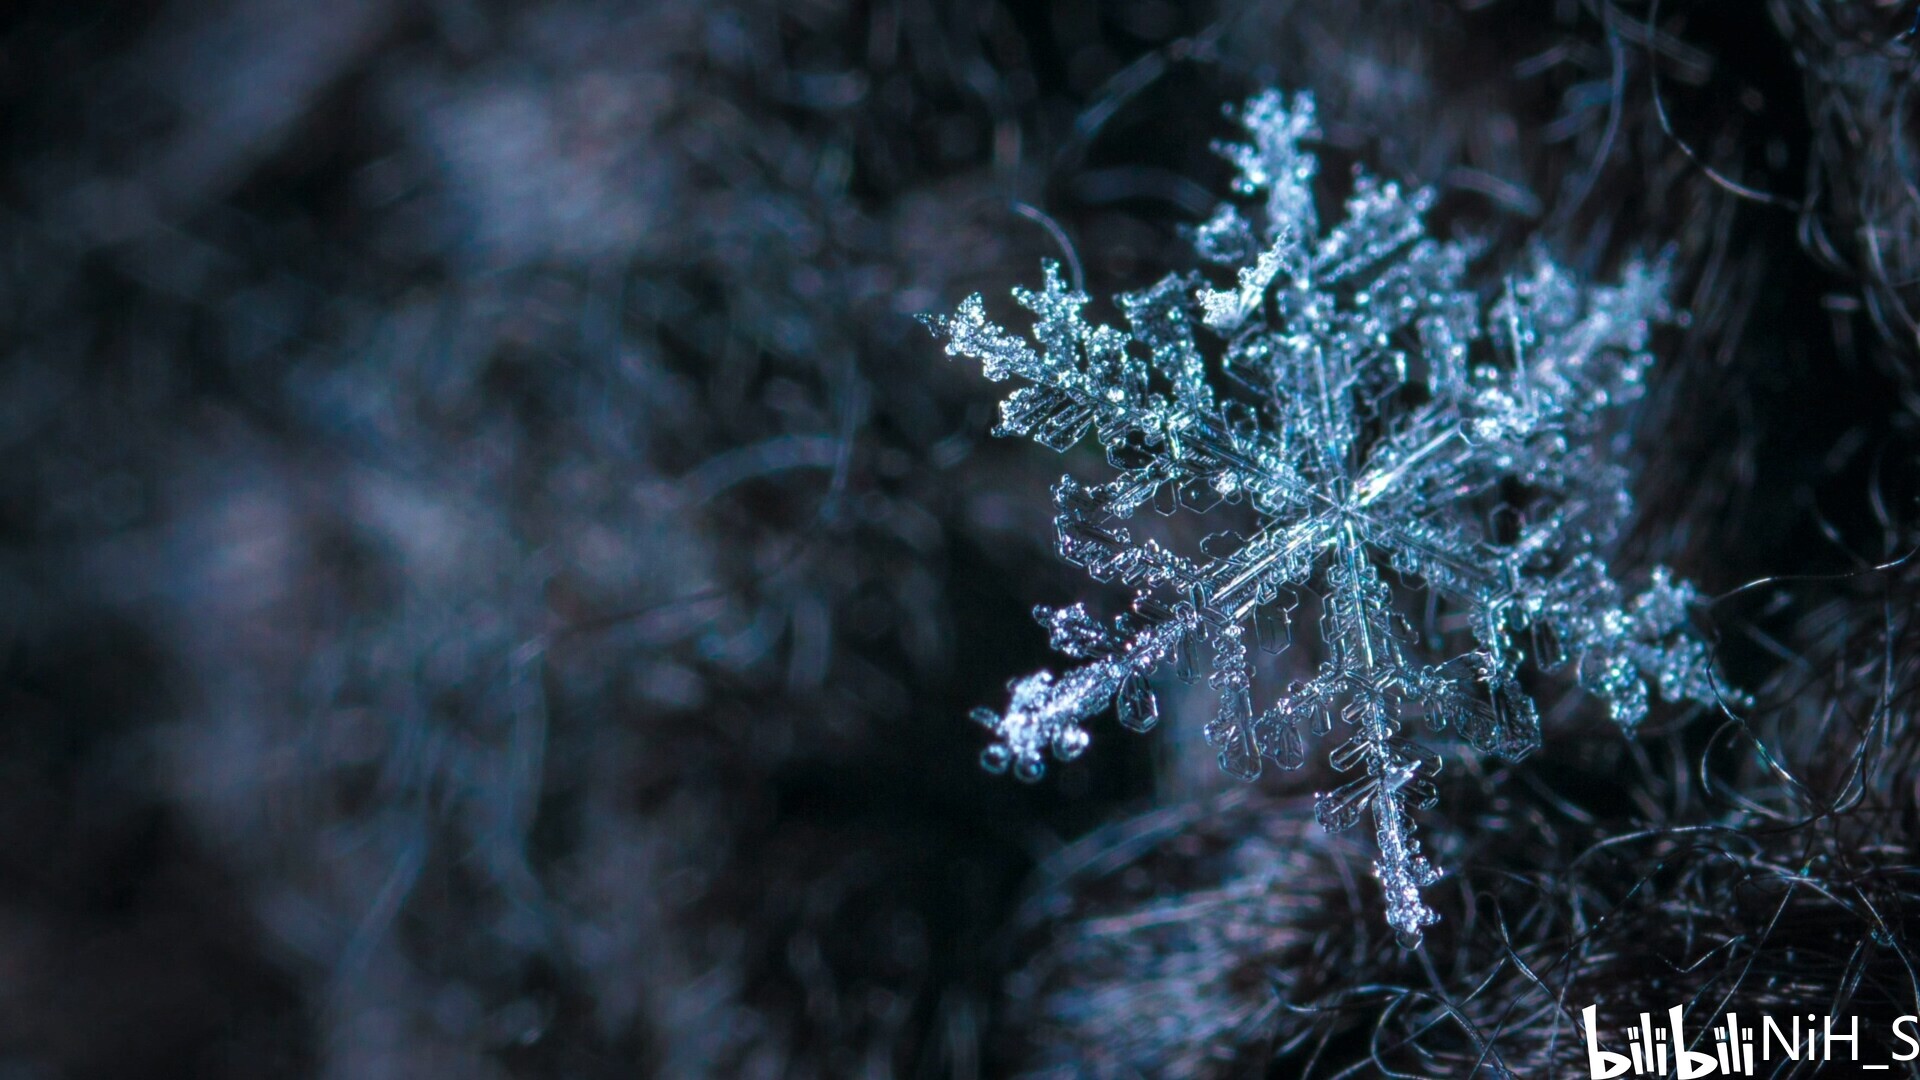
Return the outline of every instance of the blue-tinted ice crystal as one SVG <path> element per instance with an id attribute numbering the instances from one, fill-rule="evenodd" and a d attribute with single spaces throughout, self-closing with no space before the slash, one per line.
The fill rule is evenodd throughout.
<path id="1" fill-rule="evenodd" d="M 1516 760 L 1540 745 L 1539 712 L 1516 678 L 1520 664 L 1567 670 L 1629 730 L 1646 714 L 1649 681 L 1669 700 L 1714 701 L 1712 659 L 1686 619 L 1695 595 L 1661 567 L 1638 592 L 1617 581 L 1605 557 L 1631 506 L 1625 468 L 1610 460 L 1606 414 L 1642 393 L 1650 326 L 1670 319 L 1663 264 L 1633 263 L 1616 286 L 1590 285 L 1552 263 L 1538 247 L 1488 308 L 1462 286 L 1473 248 L 1426 234 L 1431 194 L 1359 174 L 1341 222 L 1321 232 L 1314 206 L 1313 101 L 1268 91 L 1239 112 L 1249 141 L 1221 147 L 1252 210 L 1225 204 L 1192 235 L 1203 261 L 1236 270 L 1231 287 L 1215 288 L 1193 273 L 1115 298 L 1128 330 L 1086 322 L 1087 295 L 1067 288 L 1049 263 L 1039 291 L 1015 290 L 1016 301 L 1035 315 L 1033 343 L 992 323 L 978 294 L 930 324 L 953 355 L 977 359 L 990 379 L 1023 382 L 1002 403 L 996 434 L 1026 436 L 1061 452 L 1091 435 L 1105 448 L 1116 475 L 1098 484 L 1065 477 L 1054 487 L 1058 552 L 1097 579 L 1134 589 L 1132 611 L 1103 623 L 1080 606 L 1035 610 L 1056 648 L 1081 664 L 1016 680 L 1005 711 L 975 710 L 994 737 L 985 765 L 1037 780 L 1047 755 L 1066 761 L 1086 749 L 1085 721 L 1113 705 L 1123 726 L 1144 731 L 1160 716 L 1147 676 L 1165 662 L 1183 679 L 1206 674 L 1220 707 L 1205 733 L 1226 772 L 1244 779 L 1304 762 L 1305 735 L 1346 734 L 1329 761 L 1355 778 L 1318 799 L 1318 820 L 1333 831 L 1372 815 L 1390 923 L 1410 947 L 1437 917 L 1420 893 L 1439 876 L 1415 840 L 1411 811 L 1431 807 L 1441 758 L 1405 731 L 1412 715 L 1486 753 Z M 1315 675 L 1257 707 L 1248 645 L 1285 646 L 1281 623 L 1308 585 L 1318 589 L 1323 658 Z M 1215 533 L 1194 557 L 1131 535 L 1127 523 L 1142 507 L 1203 513 L 1222 503 L 1250 508 L 1251 534 Z M 1464 619 L 1472 644 L 1449 659 L 1427 663 L 1402 606 L 1411 592 Z"/>

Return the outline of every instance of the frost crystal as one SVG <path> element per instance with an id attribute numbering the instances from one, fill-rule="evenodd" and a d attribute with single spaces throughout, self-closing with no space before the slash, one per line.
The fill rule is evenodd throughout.
<path id="1" fill-rule="evenodd" d="M 1255 220 L 1225 204 L 1192 235 L 1203 261 L 1238 271 L 1228 288 L 1189 273 L 1116 298 L 1130 331 L 1091 324 L 1051 263 L 1040 291 L 1015 290 L 1016 301 L 1034 314 L 1036 348 L 991 322 L 978 294 L 930 325 L 953 354 L 978 359 L 990 379 L 1024 381 L 1003 403 L 996 435 L 1023 435 L 1063 452 L 1092 432 L 1118 475 L 1095 485 L 1064 477 L 1054 489 L 1058 551 L 1097 580 L 1133 587 L 1132 611 L 1103 623 L 1080 606 L 1035 609 L 1057 650 L 1083 662 L 1060 676 L 1045 671 L 1016 680 L 1005 712 L 974 711 L 996 739 L 982 757 L 987 768 L 1037 780 L 1046 754 L 1071 760 L 1089 744 L 1083 723 L 1112 704 L 1122 725 L 1143 732 L 1159 717 L 1148 675 L 1165 661 L 1185 681 L 1205 670 L 1220 707 L 1205 733 L 1226 772 L 1242 779 L 1304 763 L 1304 732 L 1352 731 L 1329 762 L 1355 778 L 1318 798 L 1317 818 L 1332 831 L 1372 816 L 1389 921 L 1409 948 L 1437 917 L 1420 893 L 1439 876 L 1415 840 L 1411 811 L 1431 807 L 1441 758 L 1402 727 L 1416 713 L 1436 732 L 1451 728 L 1476 750 L 1516 760 L 1540 744 L 1538 711 L 1516 677 L 1520 664 L 1566 669 L 1629 730 L 1645 715 L 1650 680 L 1668 700 L 1712 701 L 1714 677 L 1707 649 L 1687 625 L 1693 590 L 1658 568 L 1637 593 L 1618 583 L 1603 557 L 1631 508 L 1624 469 L 1609 462 L 1604 413 L 1641 393 L 1649 324 L 1669 319 L 1663 265 L 1631 264 L 1616 287 L 1586 285 L 1535 250 L 1528 271 L 1508 279 L 1483 321 L 1477 296 L 1461 287 L 1472 248 L 1427 236 L 1422 218 L 1433 196 L 1357 173 L 1344 221 L 1322 233 L 1314 210 L 1313 100 L 1265 92 L 1239 115 L 1250 141 L 1220 148 L 1238 170 L 1237 193 L 1265 198 Z M 1316 674 L 1257 708 L 1248 644 L 1284 649 L 1293 613 L 1311 600 L 1325 652 Z M 1161 514 L 1223 510 L 1240 527 L 1208 535 L 1193 556 L 1134 534 L 1127 523 L 1148 504 Z M 1471 636 L 1465 651 L 1428 663 L 1419 654 Z"/>

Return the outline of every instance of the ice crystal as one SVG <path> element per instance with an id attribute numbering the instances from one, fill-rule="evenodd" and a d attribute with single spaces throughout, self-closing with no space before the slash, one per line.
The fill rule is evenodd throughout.
<path id="1" fill-rule="evenodd" d="M 1389 921 L 1410 948 L 1437 916 L 1420 895 L 1439 875 L 1415 839 L 1412 811 L 1431 807 L 1441 757 L 1406 730 L 1413 715 L 1485 753 L 1516 760 L 1540 745 L 1539 713 L 1517 677 L 1522 664 L 1570 671 L 1630 731 L 1647 711 L 1649 681 L 1669 700 L 1711 701 L 1715 688 L 1708 651 L 1687 623 L 1694 591 L 1660 568 L 1635 592 L 1618 581 L 1604 557 L 1631 507 L 1625 470 L 1611 461 L 1607 413 L 1641 393 L 1650 325 L 1670 319 L 1663 264 L 1632 263 L 1615 286 L 1588 285 L 1535 249 L 1524 272 L 1509 276 L 1488 309 L 1463 284 L 1474 247 L 1428 236 L 1423 219 L 1434 198 L 1358 172 L 1340 224 L 1321 230 L 1312 193 L 1318 161 L 1302 144 L 1316 135 L 1312 98 L 1267 91 L 1238 114 L 1250 140 L 1220 148 L 1237 169 L 1236 193 L 1263 203 L 1223 206 L 1191 236 L 1203 261 L 1237 271 L 1227 288 L 1191 272 L 1115 298 L 1129 331 L 1086 321 L 1086 298 L 1046 264 L 1042 289 L 1014 295 L 1035 316 L 1034 345 L 992 323 L 978 294 L 930 324 L 952 354 L 978 359 L 990 379 L 1024 381 L 1004 400 L 995 434 L 1027 436 L 1059 452 L 1093 434 L 1118 474 L 1101 484 L 1063 478 L 1054 489 L 1058 551 L 1098 580 L 1132 587 L 1132 611 L 1104 623 L 1079 606 L 1035 609 L 1055 649 L 1082 662 L 1062 675 L 1044 671 L 1014 681 L 1005 711 L 975 710 L 995 740 L 982 757 L 987 768 L 1037 780 L 1047 754 L 1071 760 L 1089 745 L 1084 723 L 1112 705 L 1122 726 L 1144 732 L 1160 714 L 1148 675 L 1167 661 L 1184 681 L 1205 670 L 1220 707 L 1205 733 L 1226 773 L 1244 779 L 1305 762 L 1305 735 L 1351 729 L 1329 762 L 1354 779 L 1317 798 L 1317 818 L 1331 831 L 1372 816 Z M 1248 644 L 1284 649 L 1291 615 L 1313 594 L 1324 655 L 1313 678 L 1293 682 L 1266 708 L 1256 707 Z M 1230 506 L 1245 530 L 1213 532 L 1192 556 L 1134 534 L 1127 522 L 1149 504 L 1162 515 Z"/>

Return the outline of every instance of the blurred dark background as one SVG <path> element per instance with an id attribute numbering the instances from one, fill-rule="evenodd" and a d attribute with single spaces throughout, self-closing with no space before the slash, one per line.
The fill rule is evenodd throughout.
<path id="1" fill-rule="evenodd" d="M 1728 998 L 1754 1009 L 1902 1008 L 1915 784 L 1907 726 L 1915 349 L 1920 257 L 1910 4 L 1417 0 L 1066 3 L 866 1 L 179 0 L 165 4 L 26 4 L 0 19 L 0 1077 L 869 1077 L 1329 1075 L 1391 1063 L 1426 1075 L 1545 1074 L 1580 1048 L 1566 1008 Z M 1729 674 L 1760 697 L 1748 720 L 1670 712 L 1630 744 L 1570 698 L 1551 709 L 1547 751 L 1518 768 L 1460 768 L 1429 839 L 1457 871 L 1427 951 L 1403 955 L 1370 907 L 1365 855 L 1307 823 L 1308 776 L 1243 788 L 1215 774 L 1191 707 L 1145 739 L 1104 730 L 1090 755 L 1031 789 L 980 772 L 966 711 L 1049 659 L 1028 607 L 1099 594 L 1052 555 L 1047 484 L 1081 460 L 988 440 L 994 391 L 912 321 L 980 290 L 995 304 L 1068 246 L 1101 296 L 1191 264 L 1179 235 L 1224 193 L 1223 107 L 1268 84 L 1318 94 L 1332 182 L 1356 164 L 1440 191 L 1435 228 L 1487 238 L 1486 283 L 1534 236 L 1589 274 L 1671 246 L 1690 323 L 1668 334 L 1633 432 L 1641 518 L 1621 560 L 1670 562 L 1703 586 Z"/>

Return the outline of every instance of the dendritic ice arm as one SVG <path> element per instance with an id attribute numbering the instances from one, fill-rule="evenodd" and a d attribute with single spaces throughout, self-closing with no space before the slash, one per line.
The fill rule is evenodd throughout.
<path id="1" fill-rule="evenodd" d="M 1086 294 L 1068 289 L 1048 262 L 1039 289 L 1014 291 L 1034 319 L 1032 342 L 993 323 L 979 295 L 928 323 L 953 355 L 976 359 L 989 379 L 1022 382 L 1002 403 L 995 434 L 1024 436 L 1062 452 L 1092 436 L 1114 472 L 1101 483 L 1063 477 L 1053 489 L 1057 551 L 1096 580 L 1132 590 L 1130 610 L 1103 621 L 1079 605 L 1034 610 L 1056 649 L 1078 665 L 1015 679 L 1004 711 L 974 711 L 993 737 L 982 762 L 1030 781 L 1088 747 L 1087 722 L 1112 707 L 1123 726 L 1144 732 L 1160 715 L 1150 678 L 1164 664 L 1185 682 L 1205 675 L 1219 707 L 1204 732 L 1225 771 L 1243 779 L 1305 762 L 1305 738 L 1347 729 L 1328 761 L 1351 778 L 1318 798 L 1317 817 L 1330 830 L 1372 817 L 1388 920 L 1410 948 L 1437 917 L 1420 893 L 1440 875 L 1415 838 L 1414 813 L 1431 808 L 1442 755 L 1410 735 L 1411 718 L 1482 753 L 1519 759 L 1540 744 L 1539 712 L 1519 681 L 1522 667 L 1565 668 L 1629 730 L 1646 712 L 1650 682 L 1669 700 L 1714 701 L 1718 684 L 1708 650 L 1688 625 L 1693 591 L 1659 567 L 1637 593 L 1619 583 L 1605 558 L 1631 509 L 1626 470 L 1613 462 L 1614 412 L 1641 393 L 1650 327 L 1668 319 L 1664 263 L 1632 263 L 1616 286 L 1585 283 L 1536 250 L 1488 304 L 1462 285 L 1477 249 L 1427 235 L 1424 219 L 1433 195 L 1357 174 L 1342 220 L 1323 230 L 1314 204 L 1313 101 L 1266 92 L 1239 112 L 1248 140 L 1222 146 L 1249 206 L 1226 203 L 1191 234 L 1200 259 L 1218 270 L 1169 275 L 1148 289 L 1115 297 L 1127 329 L 1089 323 Z M 1287 648 L 1294 611 L 1318 609 L 1317 672 L 1257 705 L 1251 647 Z M 1202 514 L 1231 505 L 1241 531 L 1217 530 L 1186 553 L 1133 533 L 1137 513 Z M 1417 655 L 1445 637 L 1442 622 L 1466 628 L 1441 661 Z M 1407 611 L 1447 615 L 1416 634 Z"/>

